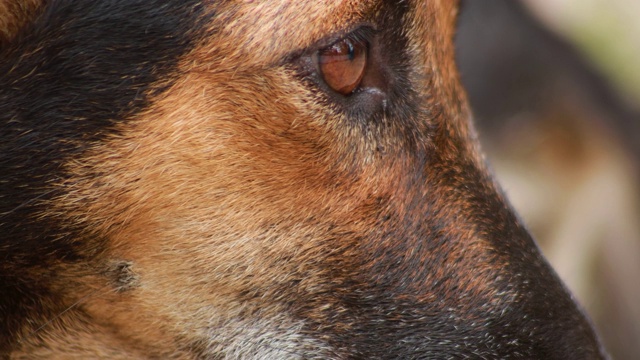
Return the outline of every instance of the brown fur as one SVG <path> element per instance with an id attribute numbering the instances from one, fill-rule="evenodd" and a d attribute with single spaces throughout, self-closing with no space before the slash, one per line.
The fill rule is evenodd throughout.
<path id="1" fill-rule="evenodd" d="M 14 38 L 26 24 L 33 20 L 36 16 L 43 3 L 43 0 L 32 0 L 16 1 L 4 0 L 0 2 L 0 25 L 0 45 L 6 44 Z"/>
<path id="2" fill-rule="evenodd" d="M 506 283 L 512 276 L 508 251 L 496 248 L 477 212 L 484 211 L 477 198 L 486 196 L 503 203 L 486 171 L 469 126 L 470 115 L 453 60 L 453 37 L 456 13 L 456 3 L 443 0 L 412 4 L 407 37 L 413 87 L 421 98 L 419 113 L 432 116 L 404 125 L 393 123 L 345 129 L 350 120 L 309 89 L 287 57 L 327 38 L 343 35 L 359 24 L 380 22 L 382 5 L 376 1 L 288 2 L 227 2 L 216 7 L 216 21 L 209 25 L 216 36 L 201 39 L 179 62 L 177 80 L 151 99 L 149 108 L 116 126 L 111 134 L 62 166 L 68 177 L 51 185 L 55 193 L 40 216 L 82 231 L 85 239 L 106 239 L 105 247 L 85 248 L 82 254 L 95 260 L 91 263 L 56 262 L 51 269 L 50 291 L 60 295 L 63 312 L 24 324 L 13 358 L 123 358 L 264 357 L 340 358 L 352 350 L 331 333 L 346 338 L 360 327 L 347 300 L 356 297 L 354 287 L 365 293 L 377 288 L 394 295 L 397 301 L 424 305 L 470 323 L 485 321 L 476 306 L 503 309 L 522 301 L 524 292 Z M 440 235 L 452 241 L 424 245 L 410 232 L 422 229 L 421 220 L 428 212 L 433 223 L 443 224 Z M 429 169 L 412 154 L 429 154 Z M 477 193 L 464 194 L 466 187 L 473 187 Z M 416 264 L 441 264 L 430 269 Z M 430 230 L 420 236 L 436 235 Z"/>

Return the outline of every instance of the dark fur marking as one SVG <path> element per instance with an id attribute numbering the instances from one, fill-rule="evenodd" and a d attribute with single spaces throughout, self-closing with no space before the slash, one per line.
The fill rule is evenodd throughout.
<path id="1" fill-rule="evenodd" d="M 32 277 L 41 278 L 53 261 L 72 262 L 98 253 L 102 245 L 98 238 L 86 242 L 85 234 L 53 219 L 41 219 L 42 202 L 57 195 L 50 186 L 66 178 L 61 168 L 66 159 L 76 156 L 112 132 L 115 124 L 130 117 L 148 106 L 148 99 L 170 85 L 177 75 L 175 68 L 180 57 L 193 47 L 205 15 L 198 1 L 171 2 L 153 1 L 96 1 L 59 0 L 49 2 L 40 16 L 0 53 L 0 172 L 0 308 L 0 353 L 4 352 L 26 314 L 43 312 L 38 300 L 48 292 L 45 281 L 35 281 Z M 23 271 L 30 268 L 34 269 L 34 275 Z"/>
<path id="2" fill-rule="evenodd" d="M 107 270 L 105 272 L 105 276 L 109 278 L 114 288 L 118 291 L 126 291 L 139 285 L 139 277 L 132 268 L 134 264 L 132 262 L 123 260 L 114 260 L 109 263 Z"/>
<path id="3" fill-rule="evenodd" d="M 307 306 L 290 310 L 304 319 L 309 318 L 308 313 L 328 302 L 337 304 L 325 311 L 319 323 L 309 323 L 309 330 L 320 327 L 333 334 L 328 340 L 335 348 L 358 358 L 377 359 L 424 358 L 465 358 L 471 354 L 484 358 L 592 358 L 596 348 L 577 349 L 566 345 L 594 337 L 591 327 L 572 303 L 563 285 L 546 263 L 535 253 L 536 245 L 508 205 L 497 195 L 492 180 L 469 159 L 463 144 L 466 139 L 451 136 L 442 120 L 442 111 L 435 105 L 428 114 L 420 111 L 421 104 L 429 100 L 417 96 L 413 87 L 406 51 L 406 38 L 398 34 L 381 33 L 379 46 L 384 49 L 383 61 L 394 86 L 389 89 L 389 107 L 372 116 L 346 111 L 350 123 L 343 126 L 361 128 L 361 142 L 367 133 L 392 152 L 407 154 L 409 165 L 403 182 L 398 185 L 411 201 L 403 215 L 384 205 L 389 199 L 380 199 L 373 209 L 391 209 L 377 214 L 379 222 L 371 227 L 381 232 L 366 236 L 355 233 L 326 234 L 326 238 L 343 238 L 357 244 L 364 243 L 359 259 L 370 258 L 372 263 L 334 254 L 335 262 L 328 262 L 326 271 L 332 273 L 331 295 L 315 294 L 304 302 Z M 497 263 L 498 259 L 519 259 L 507 267 L 514 278 L 494 278 L 492 294 L 472 294 L 456 288 L 458 283 L 468 281 L 477 275 L 468 273 L 469 269 L 450 267 L 476 254 L 470 252 L 453 261 L 447 258 L 459 234 L 453 232 L 465 223 L 494 246 L 493 259 L 475 259 L 479 263 Z M 383 8 L 380 28 L 397 30 L 403 27 L 403 7 Z M 443 203 L 468 206 L 459 218 L 438 214 L 443 210 Z M 464 303 L 478 304 L 478 309 L 458 309 L 455 303 L 460 297 Z M 506 297 L 515 284 L 521 284 L 514 304 Z M 509 303 L 509 309 L 500 305 L 479 307 L 489 301 Z M 437 278 L 432 277 L 433 269 L 452 269 Z M 349 107 L 349 101 L 338 100 L 338 108 Z M 426 293 L 437 294 L 438 298 L 422 298 Z M 551 335 L 560 328 L 564 338 Z M 385 119 L 400 119 L 402 123 L 388 123 Z M 420 191 L 431 192 L 431 197 L 424 198 Z M 425 279 L 433 279 L 432 284 L 417 283 Z M 359 271 L 335 270 L 352 268 Z M 447 146 L 455 151 L 446 151 Z"/>
<path id="4" fill-rule="evenodd" d="M 380 115 L 352 114 L 342 126 L 356 151 L 364 141 L 375 142 L 367 150 L 387 148 L 374 159 L 381 176 L 358 179 L 365 171 L 363 151 L 344 154 L 352 159 L 351 173 L 331 188 L 335 209 L 344 205 L 338 198 L 350 199 L 353 212 L 345 216 L 317 213 L 295 219 L 295 224 L 279 223 L 284 214 L 267 216 L 257 243 L 275 243 L 278 237 L 297 236 L 289 227 L 304 226 L 314 230 L 304 248 L 269 264 L 288 276 L 264 286 L 240 278 L 231 290 L 231 301 L 247 306 L 232 316 L 249 321 L 261 315 L 265 304 L 287 310 L 286 315 L 301 320 L 301 333 L 330 345 L 337 358 L 395 359 L 400 358 L 584 358 L 597 352 L 595 336 L 564 290 L 479 165 L 460 122 L 465 113 L 454 100 L 436 92 L 448 90 L 445 75 L 427 69 L 412 71 L 412 55 L 406 49 L 409 40 L 399 29 L 408 26 L 406 3 L 388 2 L 380 12 L 382 60 L 394 82 L 388 88 L 391 105 Z M 2 89 L 0 110 L 7 110 L 5 156 L 0 163 L 7 166 L 8 175 L 2 178 L 3 194 L 21 193 L 21 197 L 2 197 L 3 229 L 9 235 L 0 242 L 2 258 L 0 314 L 6 322 L 0 330 L 0 350 L 7 351 L 26 320 L 44 323 L 70 308 L 46 286 L 59 274 L 49 266 L 74 265 L 94 276 L 97 268 L 115 290 L 135 292 L 139 281 L 131 263 L 123 260 L 104 260 L 103 241 L 52 218 L 38 219 L 44 200 L 56 197 L 51 184 L 68 178 L 59 167 L 112 132 L 114 126 L 148 107 L 149 97 L 165 89 L 175 77 L 176 60 L 198 40 L 197 10 L 185 3 L 176 8 L 150 2 L 92 3 L 56 2 L 2 56 L 9 63 L 20 64 L 1 80 Z M 187 346 L 193 356 L 216 357 L 207 343 L 183 334 L 177 346 Z M 359 185 L 366 187 L 357 198 L 353 194 Z M 204 286 L 199 295 L 217 291 Z M 97 258 L 90 269 L 81 268 Z M 431 38 L 431 45 L 443 45 Z M 23 185 L 27 175 L 32 183 Z M 113 23 L 122 28 L 106 28 Z"/>

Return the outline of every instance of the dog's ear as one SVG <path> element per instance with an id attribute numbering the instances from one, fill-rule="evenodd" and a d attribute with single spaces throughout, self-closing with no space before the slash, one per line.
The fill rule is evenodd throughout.
<path id="1" fill-rule="evenodd" d="M 36 18 L 43 6 L 46 0 L 0 0 L 0 48 L 5 46 L 14 39 L 25 26 Z"/>

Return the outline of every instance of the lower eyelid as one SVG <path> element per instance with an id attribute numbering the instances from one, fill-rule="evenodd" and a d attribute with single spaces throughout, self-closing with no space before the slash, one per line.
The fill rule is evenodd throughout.
<path id="1" fill-rule="evenodd" d="M 321 92 L 324 98 L 336 104 L 351 116 L 366 116 L 385 107 L 388 94 L 384 85 L 379 85 L 380 77 L 387 77 L 388 75 L 377 75 L 370 72 L 379 71 L 382 65 L 376 65 L 375 60 L 371 54 L 378 52 L 373 47 L 377 44 L 376 35 L 378 31 L 369 26 L 365 25 L 338 39 L 334 38 L 332 42 L 324 41 L 320 45 L 309 48 L 293 59 L 297 74 L 307 83 L 311 90 Z M 335 67 L 340 67 L 340 64 L 335 64 L 338 61 L 354 61 L 348 59 L 348 55 L 337 55 L 329 56 L 323 59 L 321 51 L 349 38 L 356 49 L 361 48 L 355 52 L 355 61 L 364 53 L 366 63 L 361 76 L 353 90 L 340 91 L 342 82 L 334 82 L 332 87 L 328 82 L 322 69 L 323 64 L 333 63 Z"/>

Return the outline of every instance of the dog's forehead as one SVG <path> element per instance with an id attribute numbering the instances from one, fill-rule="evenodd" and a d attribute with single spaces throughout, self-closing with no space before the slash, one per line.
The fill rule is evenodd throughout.
<path id="1" fill-rule="evenodd" d="M 379 2 L 375 0 L 297 1 L 280 0 L 274 1 L 257 1 L 244 0 L 227 3 L 216 8 L 216 28 L 220 30 L 211 46 L 224 49 L 226 53 L 230 51 L 240 56 L 250 52 L 255 55 L 246 59 L 246 61 L 272 62 L 295 50 L 302 49 L 330 34 L 338 33 L 356 24 L 366 21 Z"/>
<path id="2" fill-rule="evenodd" d="M 306 48 L 322 39 L 333 36 L 340 36 L 363 24 L 376 26 L 376 20 L 408 6 L 415 7 L 417 16 L 427 18 L 434 15 L 434 12 L 444 11 L 448 8 L 455 8 L 456 1 L 446 2 L 439 1 L 421 2 L 387 1 L 379 0 L 294 1 L 283 0 L 267 1 L 241 0 L 215 6 L 215 28 L 219 31 L 208 46 L 215 50 L 223 49 L 226 56 L 233 59 L 242 58 L 245 64 L 255 62 L 265 64 L 277 61 L 290 53 Z M 247 57 L 248 52 L 253 55 Z"/>

